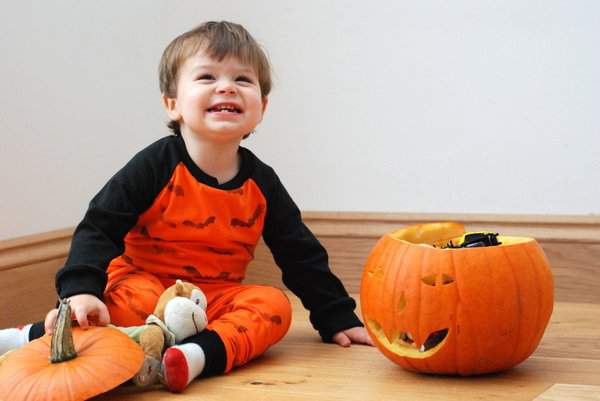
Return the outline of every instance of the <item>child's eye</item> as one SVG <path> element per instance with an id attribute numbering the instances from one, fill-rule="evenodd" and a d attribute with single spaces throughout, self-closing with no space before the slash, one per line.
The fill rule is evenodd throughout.
<path id="1" fill-rule="evenodd" d="M 210 74 L 201 74 L 203 75 L 198 76 L 197 80 L 214 80 L 214 76 Z"/>
<path id="2" fill-rule="evenodd" d="M 253 80 L 250 78 L 246 76 L 240 76 L 236 78 L 236 82 L 237 81 L 249 83 L 253 83 Z"/>

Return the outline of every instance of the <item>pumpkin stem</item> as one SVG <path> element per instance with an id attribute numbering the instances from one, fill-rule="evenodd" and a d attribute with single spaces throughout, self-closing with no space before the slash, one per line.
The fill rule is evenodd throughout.
<path id="1" fill-rule="evenodd" d="M 71 310 L 68 299 L 61 299 L 58 310 L 58 314 L 53 334 L 51 340 L 51 352 L 50 359 L 52 363 L 58 363 L 70 360 L 76 358 L 77 356 L 74 345 L 71 326 L 72 319 Z"/>

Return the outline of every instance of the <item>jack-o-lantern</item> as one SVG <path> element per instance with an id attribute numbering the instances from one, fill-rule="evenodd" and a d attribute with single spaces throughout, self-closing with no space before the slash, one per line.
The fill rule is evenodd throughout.
<path id="1" fill-rule="evenodd" d="M 553 309 L 553 280 L 549 264 L 539 244 L 533 238 L 500 236 L 482 233 L 465 234 L 463 225 L 458 223 L 433 223 L 407 227 L 382 237 L 371 252 L 364 269 L 361 285 L 361 309 L 366 328 L 380 351 L 392 361 L 409 370 L 428 373 L 472 375 L 505 370 L 525 360 L 537 347 L 548 323 Z"/>

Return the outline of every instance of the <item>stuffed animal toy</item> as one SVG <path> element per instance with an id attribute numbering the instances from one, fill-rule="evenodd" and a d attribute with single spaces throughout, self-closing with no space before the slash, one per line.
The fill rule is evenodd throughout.
<path id="1" fill-rule="evenodd" d="M 146 355 L 144 363 L 137 374 L 132 379 L 136 385 L 143 387 L 158 383 L 160 379 L 161 356 L 164 350 L 168 347 L 176 344 L 188 337 L 204 330 L 207 324 L 206 310 L 207 302 L 205 295 L 198 287 L 190 283 L 177 280 L 175 284 L 165 290 L 161 295 L 158 301 L 153 314 L 148 317 L 145 325 L 130 327 L 117 327 L 139 343 Z"/>

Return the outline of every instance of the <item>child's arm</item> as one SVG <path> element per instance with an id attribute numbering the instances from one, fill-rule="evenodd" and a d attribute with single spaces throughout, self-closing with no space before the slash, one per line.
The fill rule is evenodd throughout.
<path id="1" fill-rule="evenodd" d="M 303 222 L 299 210 L 275 174 L 267 169 L 267 177 L 263 177 L 268 202 L 263 233 L 263 238 L 273 254 L 275 262 L 282 269 L 282 278 L 285 285 L 300 298 L 305 308 L 310 311 L 310 320 L 325 342 L 335 341 L 333 337 L 343 345 L 349 343 L 346 341 L 364 342 L 366 334 L 359 319 L 354 312 L 357 303 L 349 295 L 341 282 L 329 268 L 327 252 Z"/>
<path id="2" fill-rule="evenodd" d="M 112 259 L 124 253 L 124 238 L 134 227 L 141 213 L 150 207 L 160 190 L 166 185 L 171 171 L 164 165 L 163 158 L 166 151 L 165 141 L 159 141 L 140 152 L 112 177 L 91 201 L 83 219 L 77 227 L 74 233 L 69 254 L 64 267 L 56 274 L 56 288 L 60 298 L 72 298 L 76 295 L 87 294 L 98 299 L 82 303 L 82 307 L 89 313 L 97 313 L 100 318 L 103 305 L 101 301 L 107 281 L 107 268 Z"/>
<path id="3" fill-rule="evenodd" d="M 91 324 L 93 325 L 104 326 L 110 323 L 110 319 L 107 307 L 102 301 L 93 295 L 87 294 L 80 294 L 69 298 L 72 312 L 80 327 L 86 328 Z M 57 309 L 52 309 L 47 315 L 45 321 L 45 330 L 46 334 L 52 334 L 55 326 L 57 315 Z"/>

